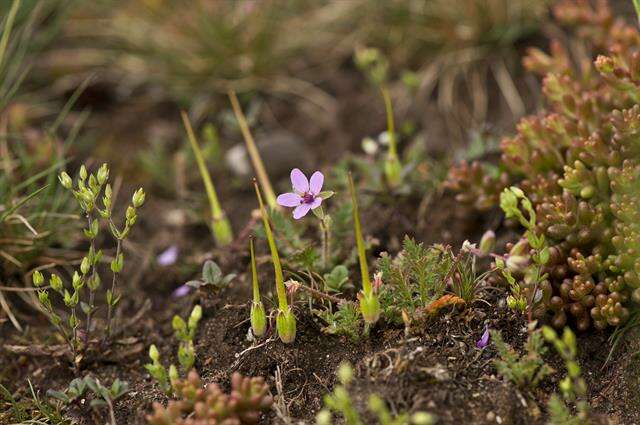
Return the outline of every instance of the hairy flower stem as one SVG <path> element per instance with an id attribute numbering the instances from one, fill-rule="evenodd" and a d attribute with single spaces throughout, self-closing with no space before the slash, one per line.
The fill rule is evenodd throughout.
<path id="1" fill-rule="evenodd" d="M 244 138 L 246 146 L 254 168 L 261 186 L 265 193 L 267 203 L 271 209 L 277 209 L 278 205 L 276 201 L 276 197 L 271 184 L 255 142 L 248 126 L 247 122 L 236 95 L 235 91 L 229 90 L 228 94 L 235 116 Z"/>
<path id="2" fill-rule="evenodd" d="M 182 111 L 181 114 L 184 126 L 186 130 L 188 138 L 196 160 L 201 177 L 205 186 L 211 210 L 211 227 L 217 246 L 225 246 L 229 244 L 233 241 L 233 235 L 231 227 L 226 215 L 221 207 L 216 191 L 209 172 L 206 166 L 202 152 L 199 146 L 189 119 L 185 111 Z"/>
<path id="3" fill-rule="evenodd" d="M 387 131 L 389 139 L 389 148 L 387 157 L 384 168 L 387 181 L 391 187 L 397 187 L 401 182 L 401 164 L 398 156 L 397 145 L 397 141 L 395 131 L 395 125 L 391 100 L 390 95 L 386 86 L 383 83 L 380 87 L 381 92 L 385 106 L 387 125 Z"/>

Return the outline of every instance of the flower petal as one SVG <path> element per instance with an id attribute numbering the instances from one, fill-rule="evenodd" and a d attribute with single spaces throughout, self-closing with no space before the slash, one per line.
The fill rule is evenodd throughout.
<path id="1" fill-rule="evenodd" d="M 309 182 L 303 172 L 299 168 L 294 168 L 291 172 L 290 176 L 292 185 L 294 190 L 299 193 L 303 194 L 309 190 Z"/>
<path id="2" fill-rule="evenodd" d="M 186 284 L 183 284 L 174 290 L 171 295 L 174 298 L 179 298 L 183 297 L 187 295 L 191 292 L 191 287 Z"/>
<path id="3" fill-rule="evenodd" d="M 486 347 L 488 344 L 490 336 L 489 330 L 488 326 L 485 326 L 485 329 L 483 334 L 480 339 L 476 343 L 476 347 L 481 349 Z"/>
<path id="4" fill-rule="evenodd" d="M 321 192 L 324 180 L 324 175 L 319 171 L 315 171 L 317 172 L 314 172 L 310 179 L 310 188 L 309 190 L 315 195 L 319 194 Z"/>
<path id="5" fill-rule="evenodd" d="M 282 206 L 287 207 L 295 207 L 301 204 L 302 200 L 301 196 L 295 193 L 286 193 L 280 194 L 277 198 L 277 203 Z"/>
<path id="6" fill-rule="evenodd" d="M 320 206 L 322 202 L 322 198 L 317 197 L 316 196 L 310 205 L 310 208 L 313 209 L 314 209 Z"/>
<path id="7" fill-rule="evenodd" d="M 175 264 L 178 258 L 179 251 L 177 245 L 172 245 L 164 251 L 158 255 L 157 260 L 158 265 L 165 267 Z"/>
<path id="8" fill-rule="evenodd" d="M 293 218 L 295 219 L 299 219 L 303 217 L 309 212 L 311 208 L 311 204 L 305 203 L 296 207 L 293 212 Z"/>

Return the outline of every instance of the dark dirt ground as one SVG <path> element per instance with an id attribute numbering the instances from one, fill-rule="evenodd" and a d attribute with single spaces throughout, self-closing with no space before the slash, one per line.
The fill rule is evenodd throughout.
<path id="1" fill-rule="evenodd" d="M 105 383 L 117 378 L 129 382 L 131 391 L 115 403 L 116 419 L 121 424 L 141 424 L 153 401 L 167 400 L 142 367 L 147 361 L 147 347 L 154 342 L 160 349 L 164 362 L 174 361 L 174 345 L 170 321 L 173 314 L 187 315 L 194 302 L 200 302 L 205 312 L 196 338 L 197 368 L 205 382 L 217 382 L 227 387 L 232 372 L 265 377 L 276 395 L 276 371 L 282 378 L 279 411 L 264 417 L 264 423 L 286 423 L 283 417 L 288 416 L 296 423 L 311 423 L 322 402 L 322 397 L 335 383 L 335 371 L 340 362 L 347 360 L 355 366 L 357 376 L 351 392 L 357 405 L 364 408 L 369 394 L 376 393 L 385 397 L 394 412 L 423 410 L 435 413 L 442 423 L 489 424 L 544 424 L 544 407 L 549 396 L 556 388 L 557 374 L 533 392 L 522 392 L 496 375 L 492 362 L 497 353 L 492 345 L 481 351 L 474 347 L 485 325 L 502 331 L 506 341 L 520 348 L 526 339 L 525 322 L 516 320 L 506 307 L 502 291 L 487 287 L 481 291 L 481 299 L 466 311 L 445 310 L 437 317 L 421 325 L 406 337 L 402 328 L 377 326 L 370 338 L 355 344 L 346 339 L 322 334 L 319 320 L 311 316 L 304 302 L 297 305 L 298 335 L 294 345 L 286 346 L 271 337 L 253 345 L 247 339 L 250 290 L 246 253 L 211 252 L 226 272 L 236 272 L 241 275 L 223 292 L 194 295 L 175 301 L 169 298 L 170 292 L 179 282 L 185 271 L 146 266 L 143 251 L 137 247 L 132 261 L 146 268 L 145 278 L 137 283 L 136 293 L 123 308 L 136 321 L 128 326 L 117 346 L 99 358 L 87 358 L 81 373 L 91 373 Z M 628 339 L 614 354 L 612 361 L 604 367 L 609 348 L 606 332 L 580 336 L 580 362 L 589 386 L 591 404 L 596 412 L 607 416 L 610 424 L 634 424 L 640 421 L 640 384 L 637 372 L 640 361 L 630 355 L 640 349 L 638 337 Z M 69 366 L 48 356 L 15 355 L 4 350 L 0 355 L 4 379 L 12 377 L 8 387 L 15 389 L 29 378 L 41 395 L 49 388 L 63 389 L 74 376 Z M 422 240 L 447 240 L 456 247 L 468 233 L 468 213 L 451 214 L 453 201 L 446 195 L 434 203 Z M 81 424 L 102 423 L 87 406 L 76 405 L 69 412 Z M 272 272 L 264 251 L 258 256 L 264 260 L 260 267 L 263 291 L 272 278 Z M 210 244 L 207 236 L 190 247 L 194 255 Z M 373 226 L 367 232 L 385 241 L 385 228 Z M 138 319 L 134 315 L 148 298 L 152 308 Z M 169 234 L 152 239 L 160 247 L 173 237 Z M 558 371 L 565 373 L 563 368 L 551 354 L 548 359 Z M 394 223 L 413 222 L 412 211 Z M 17 344 L 26 342 L 5 333 L 7 340 Z M 195 226 L 189 231 L 192 236 L 206 229 Z M 34 324 L 32 337 L 42 329 Z"/>

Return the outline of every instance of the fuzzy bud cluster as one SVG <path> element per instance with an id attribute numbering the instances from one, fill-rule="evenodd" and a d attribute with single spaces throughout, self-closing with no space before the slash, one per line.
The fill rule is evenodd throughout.
<path id="1" fill-rule="evenodd" d="M 594 7 L 581 0 L 560 1 L 554 8 L 555 16 L 561 23 L 573 26 L 597 58 L 591 66 L 573 67 L 568 53 L 559 42 L 552 43 L 550 54 L 533 49 L 525 61 L 526 68 L 545 75 L 543 86 L 547 109 L 535 116 L 524 118 L 517 127 L 517 135 L 502 140 L 501 173 L 488 173 L 489 167 L 479 163 L 460 165 L 451 169 L 448 186 L 458 193 L 458 199 L 484 211 L 498 204 L 501 189 L 514 184 L 524 191 L 532 203 L 537 216 L 535 232 L 545 236 L 549 247 L 549 258 L 544 271 L 548 276 L 548 285 L 543 288 L 543 314 L 551 314 L 553 326 L 563 327 L 569 319 L 581 330 L 619 325 L 628 319 L 631 303 L 640 303 L 640 211 L 637 206 L 640 192 L 640 105 L 640 34 L 636 28 L 614 18 L 606 2 L 598 2 Z M 527 267 L 529 253 L 525 250 L 518 256 L 509 255 L 513 266 Z"/>

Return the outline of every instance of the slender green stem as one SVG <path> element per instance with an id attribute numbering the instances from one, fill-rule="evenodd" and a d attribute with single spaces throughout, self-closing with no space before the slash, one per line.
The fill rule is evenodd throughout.
<path id="1" fill-rule="evenodd" d="M 395 125 L 394 121 L 392 105 L 390 96 L 387 88 L 384 84 L 380 86 L 380 90 L 384 101 L 386 113 L 387 126 L 389 139 L 389 151 L 388 153 L 390 158 L 397 158 L 397 144 L 395 132 Z"/>
<path id="2" fill-rule="evenodd" d="M 71 309 L 72 318 L 73 318 L 74 325 L 72 328 L 72 336 L 75 346 L 78 342 L 77 337 L 77 325 L 76 306 Z"/>
<path id="3" fill-rule="evenodd" d="M 89 309 L 86 315 L 86 338 L 87 342 L 90 341 L 91 325 L 94 310 L 95 306 L 95 293 L 93 289 L 85 282 L 89 290 Z M 93 258 L 91 258 L 91 271 L 90 279 L 94 279 L 96 272 L 96 267 L 94 263 Z M 90 252 L 95 255 L 95 237 L 92 237 L 90 241 Z M 87 214 L 89 229 L 92 229 L 93 219 L 90 211 Z"/>
<path id="4" fill-rule="evenodd" d="M 228 93 L 236 119 L 243 135 L 249 155 L 261 186 L 265 193 L 267 203 L 271 209 L 277 209 L 278 207 L 276 200 L 276 197 L 271 184 L 255 142 L 248 126 L 247 122 L 236 95 L 235 91 L 231 90 Z"/>
<path id="5" fill-rule="evenodd" d="M 322 255 L 323 269 L 328 267 L 330 248 L 330 238 L 329 227 L 325 216 L 320 221 L 321 230 L 322 234 Z"/>
<path id="6" fill-rule="evenodd" d="M 254 186 L 259 203 L 262 219 L 271 253 L 274 270 L 279 307 L 280 310 L 287 311 L 288 307 L 281 263 L 269 222 L 269 218 L 267 214 L 257 182 L 254 180 Z"/>
<path id="7" fill-rule="evenodd" d="M 114 302 L 117 298 L 115 293 L 118 273 L 113 271 L 112 276 L 111 299 L 107 307 L 107 330 L 106 334 L 107 338 L 109 338 L 113 329 L 112 322 L 114 318 L 112 317 L 113 313 L 113 308 Z M 122 241 L 119 237 L 117 240 L 116 255 L 116 261 L 118 261 L 122 251 Z"/>
<path id="8" fill-rule="evenodd" d="M 355 231 L 355 235 L 359 260 L 364 294 L 367 295 L 371 294 L 372 289 L 367 262 L 364 241 L 362 235 L 359 211 L 353 178 L 351 173 L 349 173 L 349 186 L 352 200 L 353 210 L 353 216 Z"/>
<path id="9" fill-rule="evenodd" d="M 260 296 L 258 279 L 256 261 L 255 256 L 254 245 L 254 241 L 252 236 L 250 239 L 250 249 L 251 263 L 252 279 L 253 297 L 253 302 L 258 303 L 261 301 Z"/>
<path id="10" fill-rule="evenodd" d="M 220 246 L 224 246 L 230 244 L 233 239 L 232 229 L 226 216 L 222 209 L 213 183 L 209 172 L 206 166 L 202 152 L 199 146 L 189 119 L 185 111 L 182 111 L 181 114 L 184 126 L 186 130 L 188 138 L 196 160 L 198 168 L 206 190 L 211 210 L 212 220 L 211 226 L 216 242 Z"/>

